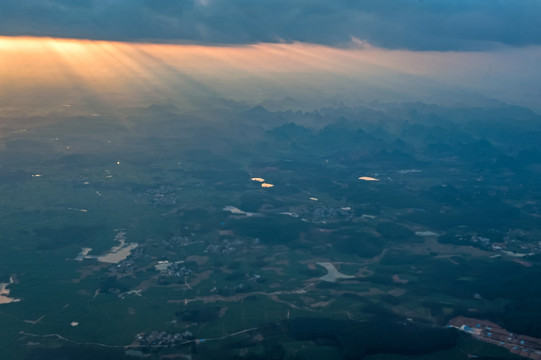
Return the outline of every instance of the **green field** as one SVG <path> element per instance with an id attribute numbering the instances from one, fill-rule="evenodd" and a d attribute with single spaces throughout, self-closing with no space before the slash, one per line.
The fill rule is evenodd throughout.
<path id="1" fill-rule="evenodd" d="M 159 108 L 142 111 L 127 122 L 114 118 L 96 122 L 88 118 L 62 119 L 54 124 L 0 137 L 0 229 L 0 283 L 9 283 L 10 297 L 21 301 L 0 305 L 0 346 L 6 359 L 82 358 L 123 358 L 128 345 L 153 359 L 172 354 L 191 354 L 194 359 L 224 358 L 271 359 L 466 359 L 468 354 L 488 358 L 514 358 L 505 351 L 444 328 L 448 320 L 458 315 L 485 318 L 519 334 L 541 337 L 541 289 L 531 283 L 541 275 L 541 249 L 538 242 L 541 192 L 540 169 L 534 154 L 540 154 L 539 144 L 521 139 L 520 124 L 511 137 L 480 136 L 487 124 L 479 122 L 476 127 L 461 123 L 462 116 L 440 107 L 434 110 L 448 117 L 448 125 L 434 125 L 424 116 L 414 117 L 404 108 L 393 126 L 378 126 L 354 115 L 338 122 L 340 110 L 328 110 L 313 127 L 295 124 L 295 113 L 269 113 L 275 122 L 259 122 L 234 109 L 200 119 L 184 118 L 183 113 L 165 114 Z M 104 263 L 90 257 L 103 255 L 120 243 L 114 239 L 121 230 L 126 233 L 126 243 L 139 246 L 118 263 Z M 189 331 L 192 335 L 166 345 L 160 339 L 136 341 L 137 334 L 182 334 Z M 338 271 L 354 278 L 328 282 L 319 279 L 327 273 L 317 262 L 332 262 Z M 154 268 L 163 260 L 176 265 L 160 272 Z M 83 247 L 92 249 L 86 259 L 75 260 Z M 274 187 L 263 188 L 253 177 L 263 178 Z M 380 181 L 359 181 L 360 176 L 372 176 Z M 428 231 L 439 234 L 425 237 L 415 233 Z M 224 211 L 228 205 L 242 212 Z M 219 123 L 220 115 L 231 120 Z"/>

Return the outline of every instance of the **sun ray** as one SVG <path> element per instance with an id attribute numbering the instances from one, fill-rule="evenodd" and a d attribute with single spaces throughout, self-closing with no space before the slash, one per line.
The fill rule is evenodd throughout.
<path id="1" fill-rule="evenodd" d="M 196 97 L 223 98 L 257 104 L 264 99 L 289 97 L 310 99 L 315 106 L 320 106 L 320 99 L 338 96 L 345 101 L 363 98 L 384 98 L 389 101 L 412 98 L 423 99 L 424 93 L 429 99 L 437 89 L 447 88 L 481 90 L 483 94 L 513 99 L 517 96 L 505 86 L 505 81 L 492 80 L 491 74 L 496 72 L 511 81 L 522 81 L 532 97 L 539 91 L 535 77 L 511 78 L 510 63 L 516 59 L 541 59 L 541 46 L 513 51 L 503 50 L 488 54 L 480 52 L 415 52 L 404 50 L 387 50 L 364 44 L 347 48 L 336 48 L 304 43 L 276 44 L 263 43 L 238 46 L 208 46 L 198 45 L 131 43 L 67 39 L 0 36 L 0 110 L 4 114 L 10 109 L 24 109 L 27 113 L 39 108 L 41 112 L 65 110 L 64 104 L 71 104 L 70 111 L 91 114 L 102 108 L 145 106 L 166 101 L 189 107 L 191 100 Z M 526 70 L 534 68 L 536 63 L 523 61 Z"/>

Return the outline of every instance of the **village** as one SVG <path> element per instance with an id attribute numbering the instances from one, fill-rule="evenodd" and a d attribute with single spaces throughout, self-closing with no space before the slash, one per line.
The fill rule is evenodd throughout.
<path id="1" fill-rule="evenodd" d="M 541 360 L 541 339 L 531 337 L 512 333 L 496 324 L 489 321 L 459 316 L 450 320 L 448 326 L 452 327 L 469 334 L 479 340 L 506 348 L 511 352 L 520 356 L 530 359 Z"/>
<path id="2" fill-rule="evenodd" d="M 136 335 L 136 342 L 137 346 L 146 347 L 144 346 L 153 347 L 167 347 L 179 345 L 183 343 L 194 339 L 193 333 L 189 331 L 186 331 L 182 333 L 169 333 L 162 331 L 152 331 L 150 334 L 140 333 Z"/>

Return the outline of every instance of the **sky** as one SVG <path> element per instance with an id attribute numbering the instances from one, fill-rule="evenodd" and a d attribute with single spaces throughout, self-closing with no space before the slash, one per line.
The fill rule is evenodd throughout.
<path id="1" fill-rule="evenodd" d="M 27 0 L 3 0 L 0 6 L 0 35 L 11 35 L 43 36 L 123 41 L 180 42 L 193 42 L 215 44 L 247 44 L 265 42 L 304 42 L 343 47 L 353 38 L 361 39 L 375 46 L 392 49 L 431 50 L 443 51 L 488 49 L 504 45 L 515 46 L 541 45 L 541 29 L 538 25 L 541 17 L 541 2 L 537 0 L 334 0 Z"/>
<path id="2" fill-rule="evenodd" d="M 376 0 L 77 0 L 2 0 L 0 7 L 0 113 L 22 108 L 35 109 L 85 103 L 87 107 L 146 102 L 177 102 L 190 96 L 213 96 L 254 103 L 289 96 L 313 104 L 378 100 L 385 101 L 422 101 L 448 104 L 496 100 L 528 107 L 540 112 L 541 85 L 541 28 L 538 24 L 541 14 L 541 1 L 535 0 Z"/>

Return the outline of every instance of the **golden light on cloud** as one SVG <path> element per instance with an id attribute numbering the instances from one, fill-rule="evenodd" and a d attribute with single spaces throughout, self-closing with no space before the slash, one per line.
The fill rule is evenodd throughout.
<path id="1" fill-rule="evenodd" d="M 263 183 L 262 182 L 261 187 L 265 188 L 269 188 L 274 187 L 274 185 L 269 183 Z"/>
<path id="2" fill-rule="evenodd" d="M 379 179 L 371 177 L 363 176 L 358 178 L 359 180 L 368 181 L 379 181 Z"/>
<path id="3" fill-rule="evenodd" d="M 253 181 L 263 183 L 265 180 L 262 178 L 255 177 L 250 179 L 252 180 L 250 181 Z"/>
<path id="4" fill-rule="evenodd" d="M 433 88 L 422 88 L 424 77 L 464 86 L 476 86 L 488 58 L 494 71 L 506 70 L 515 53 L 503 51 L 491 54 L 468 52 L 416 52 L 401 50 L 386 50 L 366 45 L 349 48 L 335 48 L 312 44 L 300 43 L 257 44 L 230 46 L 211 46 L 176 44 L 154 44 L 66 39 L 0 36 L 0 114 L 16 109 L 69 113 L 103 114 L 107 108 L 143 107 L 157 103 L 170 102 L 188 110 L 191 105 L 189 97 L 218 97 L 251 103 L 258 103 L 273 96 L 276 100 L 289 96 L 298 100 L 303 97 L 312 101 L 316 107 L 322 106 L 320 98 L 340 97 L 341 101 L 386 97 L 386 101 L 403 101 L 405 95 L 417 99 L 422 90 L 431 96 Z M 535 48 L 522 55 L 539 55 L 541 49 Z M 414 87 L 411 75 L 418 76 Z"/>
<path id="5" fill-rule="evenodd" d="M 288 44 L 258 44 L 242 46 L 217 46 L 129 43 L 106 41 L 0 36 L 0 93 L 5 107 L 34 108 L 70 112 L 75 112 L 83 107 L 88 110 L 88 115 L 99 113 L 100 107 L 115 106 L 119 107 L 144 106 L 169 100 L 177 104 L 190 106 L 179 101 L 183 96 L 217 96 L 237 100 L 260 101 L 268 96 L 269 92 L 276 92 L 283 97 L 285 91 L 306 91 L 307 87 L 322 93 L 331 92 L 331 83 L 343 88 L 343 83 L 335 76 L 361 76 L 366 83 L 369 76 L 385 72 L 384 68 L 376 64 L 377 56 L 364 50 L 331 48 L 319 45 L 298 43 Z"/>

